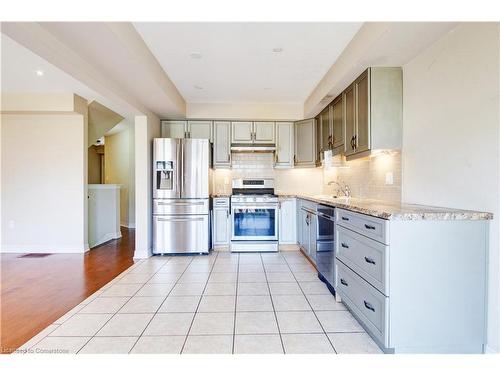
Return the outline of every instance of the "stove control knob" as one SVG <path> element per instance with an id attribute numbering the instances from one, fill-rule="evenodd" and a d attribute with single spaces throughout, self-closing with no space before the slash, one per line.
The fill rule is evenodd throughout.
<path id="1" fill-rule="evenodd" d="M 253 198 L 254 203 L 257 199 L 256 197 L 253 197 Z"/>

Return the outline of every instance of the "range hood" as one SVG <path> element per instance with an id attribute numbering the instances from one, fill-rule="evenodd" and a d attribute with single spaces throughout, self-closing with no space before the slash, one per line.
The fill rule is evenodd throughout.
<path id="1" fill-rule="evenodd" d="M 251 144 L 246 143 L 237 144 L 239 143 L 235 143 L 231 144 L 231 152 L 240 153 L 266 152 L 275 152 L 276 148 L 275 144 Z"/>

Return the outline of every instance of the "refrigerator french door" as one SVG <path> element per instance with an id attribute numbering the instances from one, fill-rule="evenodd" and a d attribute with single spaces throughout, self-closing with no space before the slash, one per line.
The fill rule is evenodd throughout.
<path id="1" fill-rule="evenodd" d="M 210 247 L 209 228 L 209 141 L 202 139 L 183 139 L 159 138 L 154 140 L 153 173 L 153 254 L 180 253 L 208 253 Z"/>

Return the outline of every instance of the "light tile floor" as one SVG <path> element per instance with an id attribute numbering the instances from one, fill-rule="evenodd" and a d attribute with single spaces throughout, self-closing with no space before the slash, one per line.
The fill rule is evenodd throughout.
<path id="1" fill-rule="evenodd" d="M 207 256 L 176 256 L 154 257 L 138 262 L 48 327 L 21 347 L 18 352 L 41 353 L 217 353 L 223 354 L 256 353 L 324 354 L 331 353 L 382 353 L 378 347 L 341 303 L 337 303 L 324 284 L 318 280 L 316 272 L 300 252 L 287 251 L 279 253 L 234 254 L 226 252 L 214 252 Z"/>

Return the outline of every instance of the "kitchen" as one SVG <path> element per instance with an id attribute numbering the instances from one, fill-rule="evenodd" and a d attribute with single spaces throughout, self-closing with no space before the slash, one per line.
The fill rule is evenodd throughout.
<path id="1" fill-rule="evenodd" d="M 393 191 L 394 170 L 386 170 L 384 179 L 394 200 L 351 197 L 351 188 L 334 171 L 361 168 L 349 162 L 362 159 L 365 163 L 374 164 L 376 159 L 398 159 L 401 152 L 402 112 L 402 72 L 400 68 L 374 68 L 367 69 L 315 118 L 292 122 L 258 121 L 162 120 L 162 135 L 167 139 L 155 139 L 154 164 L 153 254 L 208 253 L 212 249 L 234 253 L 268 253 L 298 249 L 318 271 L 318 277 L 339 302 L 343 302 L 383 351 L 389 353 L 412 352 L 483 352 L 484 319 L 486 304 L 486 265 L 488 221 L 493 217 L 490 213 L 406 204 Z M 275 186 L 274 168 L 279 168 L 278 174 L 288 169 L 303 168 L 333 180 L 321 182 L 334 190 L 331 194 L 303 194 L 301 186 L 311 185 L 307 174 L 301 177 L 300 186 L 292 185 L 283 191 Z M 408 311 L 414 296 L 420 293 L 436 296 L 438 301 Z M 474 335 L 450 336 L 449 332 L 466 322 L 475 324 Z M 213 142 L 212 184 L 209 180 L 209 142 Z M 455 289 L 466 290 L 476 303 L 461 299 Z M 410 338 L 406 333 L 412 325 L 421 330 Z M 438 287 L 434 281 L 442 277 L 445 267 L 448 274 Z M 451 320 L 450 315 L 457 309 L 463 312 Z M 159 209 L 160 205 L 175 207 L 170 211 Z M 215 193 L 209 204 L 209 185 Z M 418 243 L 418 238 L 425 235 L 426 243 Z M 466 272 L 471 267 L 478 271 L 474 274 Z M 403 316 L 404 327 L 397 326 Z M 168 224 L 161 224 L 158 220 L 169 220 Z M 428 262 L 432 262 L 436 268 L 428 268 Z M 286 187 L 287 177 L 280 177 Z M 439 257 L 434 251 L 439 245 Z"/>
<path id="2" fill-rule="evenodd" d="M 6 82 L 2 90 L 2 187 L 2 262 L 7 265 L 2 297 L 8 343 L 2 338 L 2 348 L 15 353 L 140 354 L 396 354 L 371 356 L 388 360 L 410 357 L 397 354 L 483 354 L 498 352 L 498 244 L 499 182 L 498 23 L 439 22 L 257 23 L 110 22 L 80 23 L 2 22 L 2 64 L 6 61 Z M 121 143 L 128 149 L 112 164 L 125 171 L 130 211 L 111 241 L 105 236 L 88 252 L 93 233 L 88 217 L 103 217 L 89 209 L 88 144 L 95 144 L 88 127 L 89 103 L 97 101 L 126 120 L 128 130 Z M 22 171 L 28 160 L 38 189 Z M 317 356 L 328 363 L 340 356 Z M 53 193 L 36 200 L 38 190 Z M 22 156 L 15 151 L 29 141 Z M 60 180 L 49 179 L 57 169 Z"/>

